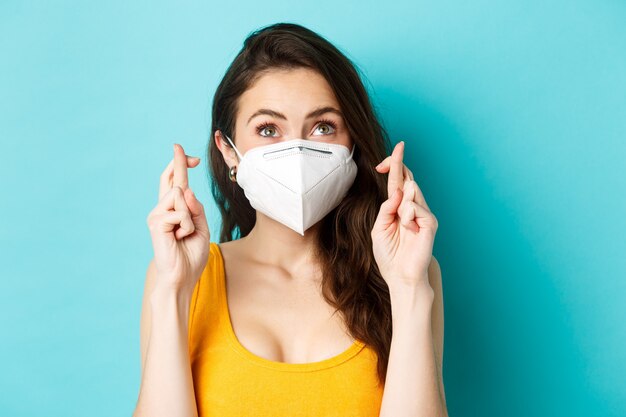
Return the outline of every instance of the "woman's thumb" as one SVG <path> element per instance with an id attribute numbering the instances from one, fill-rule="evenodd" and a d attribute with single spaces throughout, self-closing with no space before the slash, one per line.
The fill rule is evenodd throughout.
<path id="1" fill-rule="evenodd" d="M 185 199 L 191 215 L 192 220 L 196 229 L 207 232 L 209 230 L 205 213 L 203 205 L 200 202 L 196 197 L 195 194 L 189 187 L 184 193 Z"/>

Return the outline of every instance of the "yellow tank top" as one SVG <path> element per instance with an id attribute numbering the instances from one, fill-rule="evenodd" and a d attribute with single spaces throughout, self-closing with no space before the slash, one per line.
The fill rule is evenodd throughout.
<path id="1" fill-rule="evenodd" d="M 299 417 L 311 416 L 372 417 L 379 415 L 383 390 L 376 373 L 377 357 L 375 351 L 357 339 L 345 352 L 321 361 L 305 363 L 288 363 L 272 361 L 256 355 L 244 347 L 238 340 L 233 330 L 228 311 L 223 259 L 217 243 L 211 241 L 209 260 L 193 292 L 190 308 L 189 333 L 189 350 L 195 395 L 199 416 L 242 417 L 246 416 Z"/>

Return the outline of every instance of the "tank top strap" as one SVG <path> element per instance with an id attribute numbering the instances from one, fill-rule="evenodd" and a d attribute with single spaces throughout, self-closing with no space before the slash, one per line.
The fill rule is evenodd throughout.
<path id="1" fill-rule="evenodd" d="M 189 348 L 190 358 L 195 358 L 204 348 L 203 344 L 208 343 L 211 335 L 217 332 L 219 320 L 221 303 L 219 298 L 220 296 L 220 280 L 224 280 L 220 254 L 218 253 L 219 249 L 216 242 L 210 242 L 209 255 L 204 269 L 199 279 L 195 285 L 190 302 L 189 325 L 188 329 L 189 333 Z"/>

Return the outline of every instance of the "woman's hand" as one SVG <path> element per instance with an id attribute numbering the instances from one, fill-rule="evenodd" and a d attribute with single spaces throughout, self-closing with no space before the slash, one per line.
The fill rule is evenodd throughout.
<path id="1" fill-rule="evenodd" d="M 181 145 L 174 144 L 174 157 L 163 172 L 160 178 L 159 202 L 147 217 L 147 222 L 152 238 L 155 265 L 157 270 L 157 281 L 154 288 L 163 288 L 177 292 L 184 291 L 191 292 L 205 267 L 209 252 L 210 234 L 203 206 L 196 198 L 193 192 L 188 186 L 187 168 L 199 166 L 200 158 L 186 156 Z"/>
<path id="2" fill-rule="evenodd" d="M 404 142 L 402 141 L 395 146 L 391 156 L 382 161 L 375 169 L 380 173 L 389 173 L 388 180 L 388 199 L 382 204 L 371 233 L 373 244 L 373 253 L 381 274 L 391 290 L 395 290 L 400 285 L 408 285 L 412 288 L 424 285 L 430 287 L 428 280 L 428 268 L 431 261 L 433 245 L 438 223 L 436 218 L 430 211 L 422 194 L 409 169 L 403 164 Z"/>

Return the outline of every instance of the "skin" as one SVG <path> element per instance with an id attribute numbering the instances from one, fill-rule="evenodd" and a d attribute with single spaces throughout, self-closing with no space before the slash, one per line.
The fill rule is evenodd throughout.
<path id="1" fill-rule="evenodd" d="M 386 388 L 381 417 L 428 406 L 429 415 L 447 416 L 441 371 L 443 351 L 443 305 L 439 264 L 432 255 L 432 245 L 437 225 L 411 172 L 403 163 L 404 143 L 400 141 L 393 151 L 376 169 L 381 174 L 388 173 L 388 199 L 382 206 L 372 233 L 375 258 L 390 289 L 394 319 L 394 339 L 386 387 L 395 387 L 389 395 Z M 219 245 L 224 258 L 230 316 L 237 339 L 247 350 L 266 359 L 290 363 L 319 361 L 343 352 L 354 342 L 340 318 L 322 298 L 319 287 L 321 272 L 312 255 L 319 223 L 306 230 L 304 236 L 257 211 L 257 223 L 246 237 Z M 203 205 L 194 196 L 188 185 L 188 168 L 198 167 L 199 159 L 186 155 L 182 147 L 175 145 L 173 159 L 161 174 L 159 202 L 148 218 L 155 254 L 147 270 L 141 324 L 142 384 L 135 416 L 167 411 L 166 415 L 194 415 L 195 405 L 187 352 L 186 327 L 191 292 L 204 266 L 210 237 Z M 332 90 L 323 77 L 308 68 L 268 72 L 240 97 L 235 129 L 236 145 L 241 154 L 257 146 L 298 138 L 340 144 L 351 149 L 353 144 L 341 115 L 330 112 L 321 115 L 337 124 L 336 128 L 305 115 L 316 109 L 328 106 L 340 109 Z M 228 167 L 239 164 L 238 156 L 218 130 L 214 139 Z M 271 109 L 284 115 L 285 119 L 273 115 L 262 115 L 249 119 L 258 109 Z M 416 333 L 414 324 L 426 322 L 423 331 Z M 273 124 L 260 131 L 256 128 L 261 121 Z M 416 299 L 429 308 L 415 311 Z M 415 370 L 410 375 L 403 373 L 402 367 Z M 416 388 L 423 397 L 412 395 Z M 416 348 L 424 354 L 414 355 Z"/>

